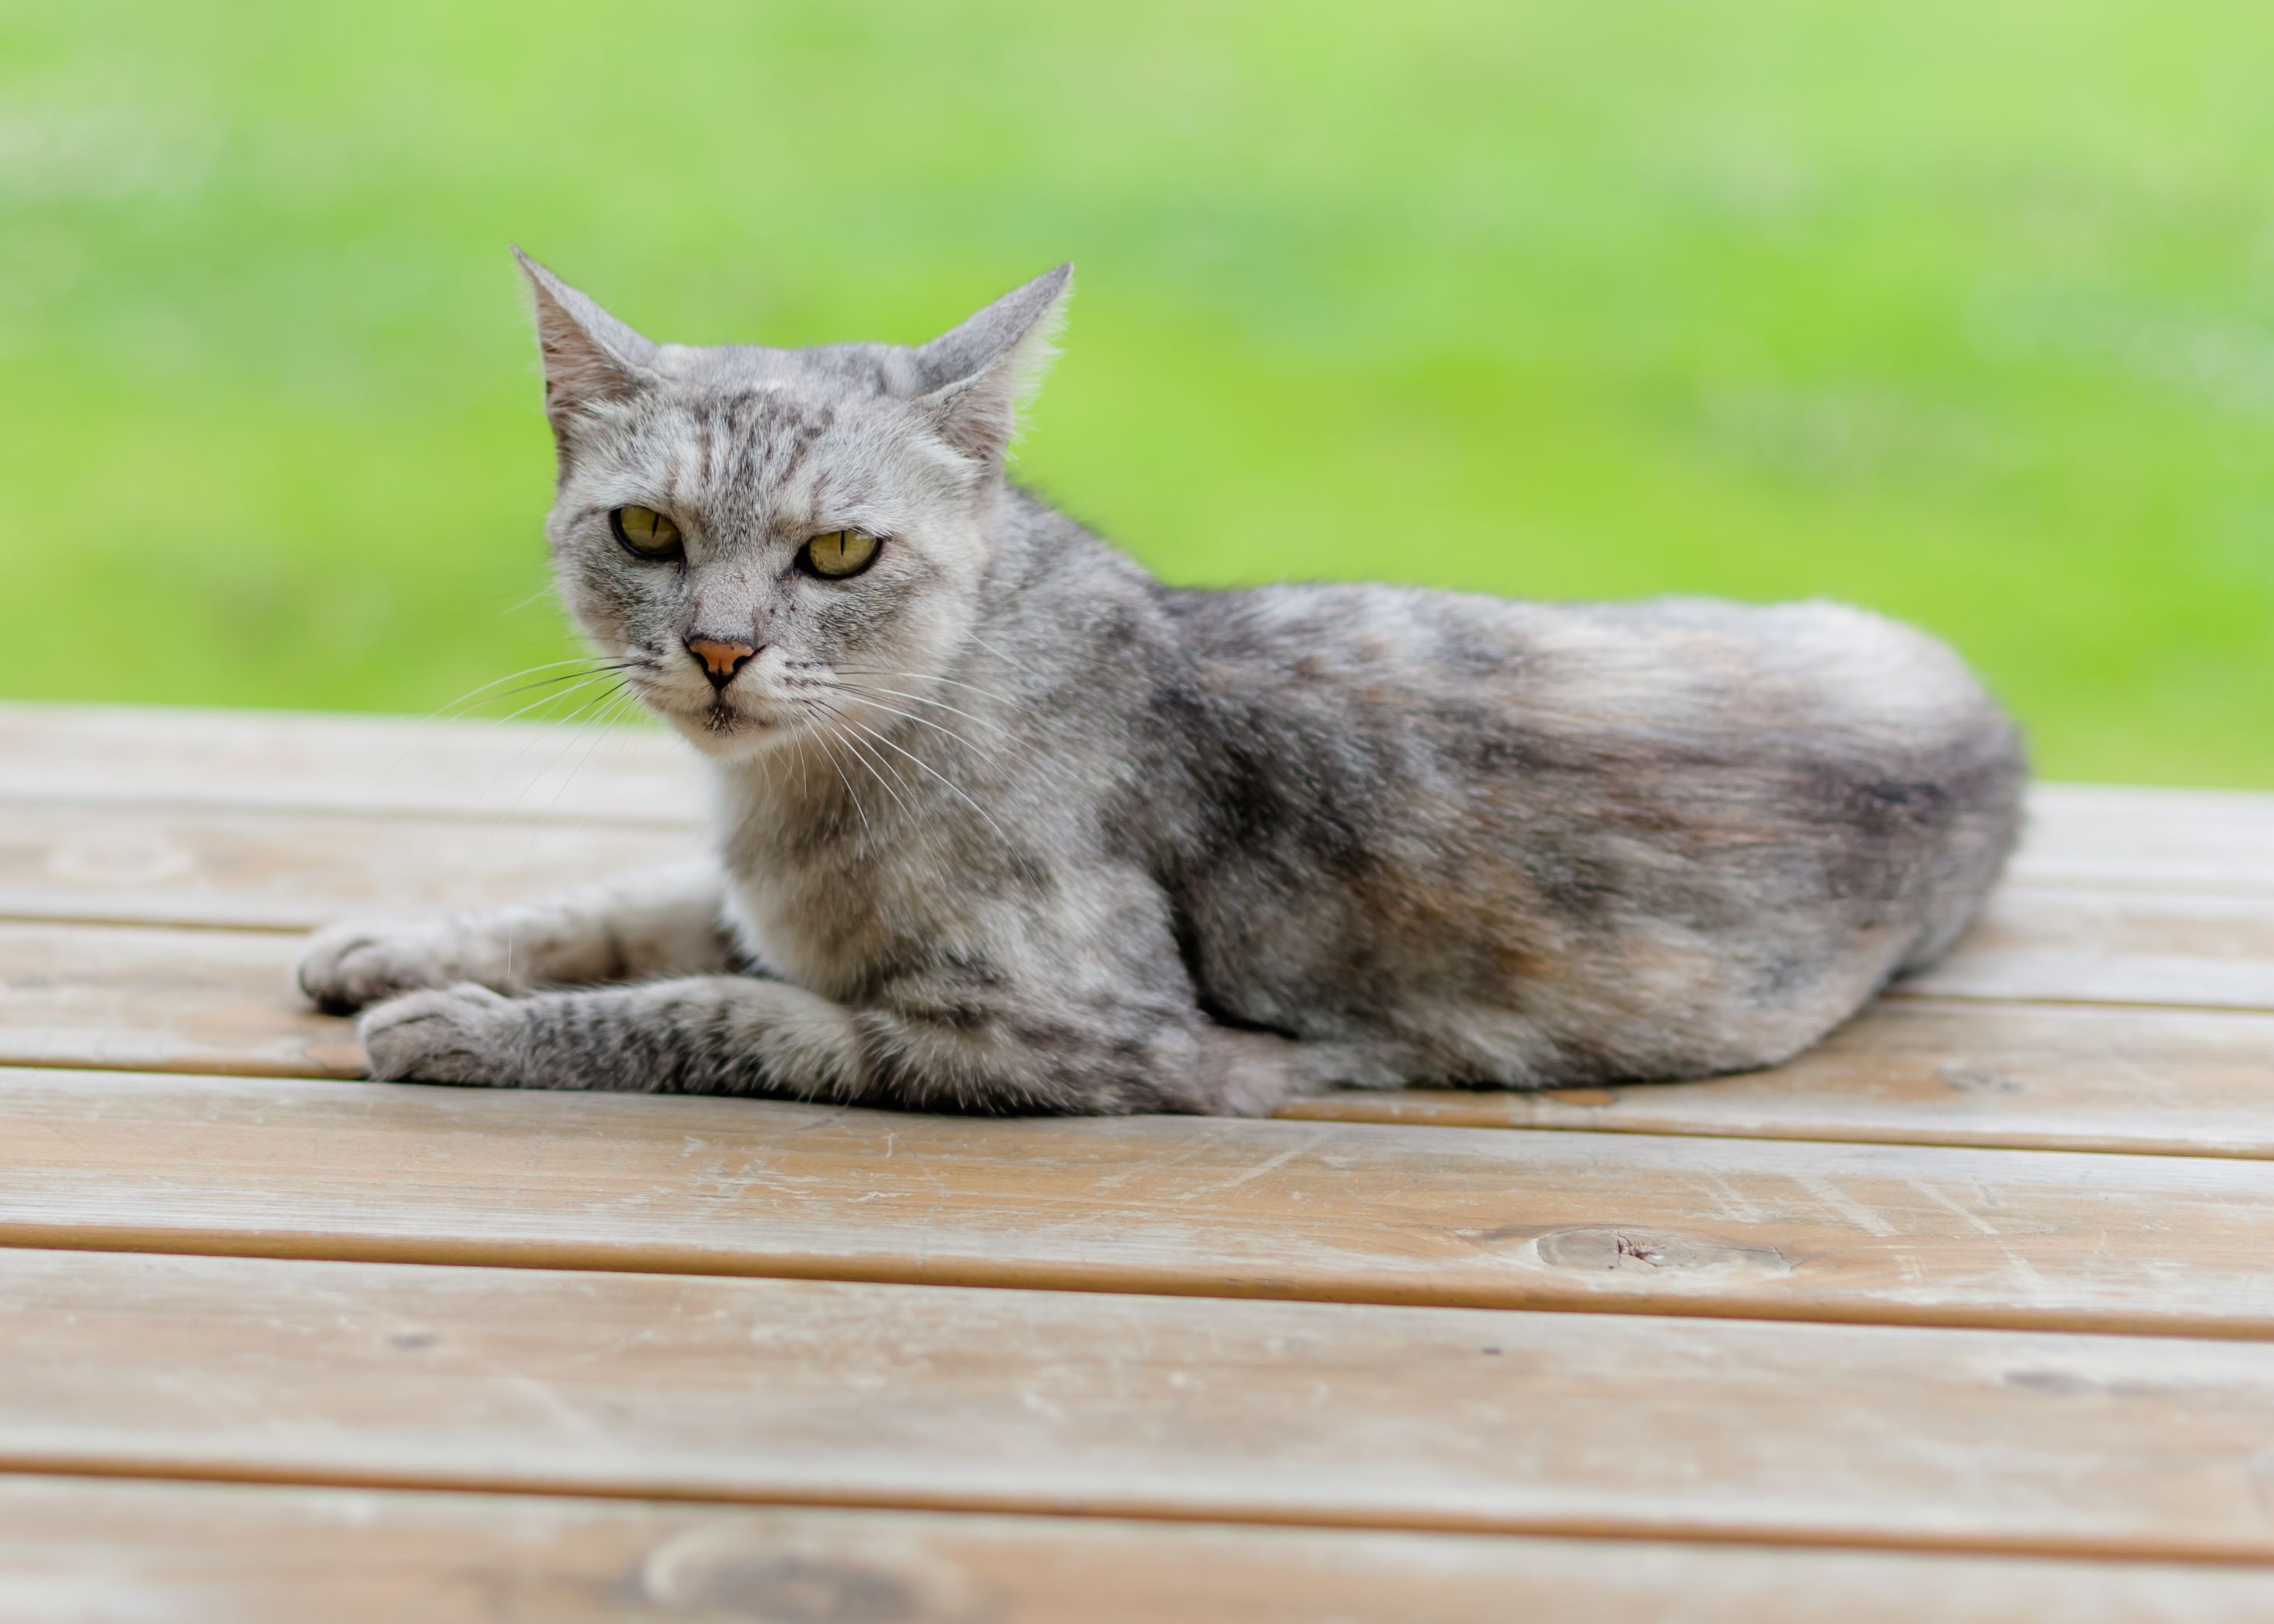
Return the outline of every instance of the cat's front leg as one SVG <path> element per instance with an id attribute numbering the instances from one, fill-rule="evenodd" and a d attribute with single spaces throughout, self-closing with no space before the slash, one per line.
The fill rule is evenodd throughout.
<path id="1" fill-rule="evenodd" d="M 910 1009 L 850 1008 L 791 984 L 745 975 L 704 975 L 628 987 L 505 998 L 476 986 L 412 993 L 369 1011 L 361 1028 L 373 1078 L 542 1088 L 757 1095 L 931 1109 L 1089 1113 L 1152 1111 L 1256 1114 L 1268 1111 L 1294 1079 L 1294 1045 L 1256 1034 L 1225 1033 L 1193 1012 L 1160 1004 L 1038 999 L 948 1006 L 937 1015 Z"/>
<path id="2" fill-rule="evenodd" d="M 733 962 L 733 947 L 723 921 L 724 880 L 715 865 L 703 862 L 645 872 L 535 905 L 472 911 L 424 921 L 349 922 L 321 929 L 310 939 L 296 968 L 297 984 L 311 1000 L 329 1011 L 345 1013 L 412 991 L 472 982 L 508 995 L 536 989 L 726 970 Z"/>
<path id="3" fill-rule="evenodd" d="M 793 986 L 750 975 L 700 975 L 617 989 L 507 997 L 474 983 L 418 991 L 383 1003 L 365 1012 L 359 1027 L 373 1078 L 514 1087 L 665 1093 L 759 1094 L 852 1100 L 866 1094 L 856 1018 L 842 1006 Z"/>

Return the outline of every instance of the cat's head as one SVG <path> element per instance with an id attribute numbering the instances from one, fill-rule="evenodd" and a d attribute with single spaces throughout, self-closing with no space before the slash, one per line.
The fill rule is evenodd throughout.
<path id="1" fill-rule="evenodd" d="M 1002 483 L 1002 462 L 1024 395 L 1039 375 L 1072 274 L 1064 265 L 1000 299 L 944 335 L 922 345 L 842 344 L 801 350 L 656 344 L 516 252 L 532 289 L 560 473 L 547 532 L 563 598 L 584 633 L 650 709 L 714 756 L 752 756 L 861 704 L 858 692 L 900 689 L 953 658 L 975 615 Z"/>

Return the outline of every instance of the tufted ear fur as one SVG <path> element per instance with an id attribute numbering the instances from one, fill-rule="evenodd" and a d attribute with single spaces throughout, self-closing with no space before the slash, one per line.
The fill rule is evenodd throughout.
<path id="1" fill-rule="evenodd" d="M 515 247 L 513 252 L 530 285 L 546 380 L 545 407 L 557 435 L 564 440 L 574 419 L 601 402 L 627 398 L 652 379 L 658 346 L 610 315 L 588 297 L 567 284 Z"/>
<path id="2" fill-rule="evenodd" d="M 1020 410 L 1035 389 L 1055 351 L 1052 342 L 1070 289 L 1073 267 L 1065 263 L 1000 298 L 949 332 L 915 351 L 923 393 L 914 402 L 948 444 L 968 458 L 998 467 L 1017 427 Z"/>

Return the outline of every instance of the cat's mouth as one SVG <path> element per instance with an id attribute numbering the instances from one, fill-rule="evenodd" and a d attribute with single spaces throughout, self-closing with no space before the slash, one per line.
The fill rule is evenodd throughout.
<path id="1" fill-rule="evenodd" d="M 649 708 L 705 753 L 737 755 L 763 747 L 793 731 L 802 719 L 793 709 L 759 700 L 741 702 L 723 694 L 705 702 L 681 699 L 676 703 L 650 696 Z"/>
<path id="2" fill-rule="evenodd" d="M 636 679 L 633 686 L 644 708 L 706 753 L 737 755 L 769 745 L 810 722 L 809 707 L 761 685 L 746 693 L 742 690 L 753 685 L 739 681 L 727 690 L 694 694 L 675 684 Z"/>

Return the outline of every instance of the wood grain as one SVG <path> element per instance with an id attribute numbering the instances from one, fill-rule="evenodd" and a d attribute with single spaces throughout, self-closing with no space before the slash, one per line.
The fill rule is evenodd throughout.
<path id="1" fill-rule="evenodd" d="M 1593 1533 L 2254 1560 L 2274 1558 L 2263 1486 L 2274 1420 L 2274 1348 L 2255 1344 L 868 1286 L 56 1252 L 0 1252 L 0 1329 L 11 1355 L 0 1396 L 0 1464 L 21 1470 L 871 1506 L 1571 1534 Z"/>
<path id="2" fill-rule="evenodd" d="M 578 824 L 533 818 L 444 820 L 339 815 L 313 819 L 295 812 L 59 803 L 0 805 L 0 917 L 305 931 L 351 915 L 437 914 L 480 906 L 533 900 L 576 885 L 701 854 L 704 846 L 697 831 L 603 823 Z"/>
<path id="3" fill-rule="evenodd" d="M 1984 919 L 1947 959 L 1899 985 L 1907 993 L 1994 1000 L 2035 1000 L 2274 1011 L 2274 894 L 2161 891 L 2008 884 L 1994 894 Z"/>
<path id="4" fill-rule="evenodd" d="M 25 1071 L 0 1072 L 0 1239 L 8 1244 L 820 1278 L 1081 1290 L 2242 1336 L 2274 1336 L 2274 1297 L 2261 1288 L 2274 1234 L 2274 1181 L 2254 1162 L 1605 1134 L 1181 1118 L 972 1120 L 745 1101 L 525 1094 L 307 1081 Z"/>
<path id="5" fill-rule="evenodd" d="M 1287 1116 L 1329 1119 L 2228 1155 L 2274 1156 L 2274 1016 L 2012 1005 L 1908 998 L 1887 998 L 1818 1050 L 1778 1071 L 1705 1082 L 1523 1094 L 1502 1091 L 1344 1093 L 1291 1105 Z M 296 941 L 252 933 L 0 924 L 0 1064 L 125 1067 L 280 1076 L 359 1076 L 363 1063 L 349 1022 L 312 1014 L 288 984 Z"/>
<path id="6" fill-rule="evenodd" d="M 1712 1135 L 2203 1155 L 2274 1157 L 2274 1017 L 2259 1014 L 1969 1003 L 1909 997 L 1884 1000 L 1816 1049 L 1781 1068 L 1708 1081 L 1527 1093 L 1501 1090 L 1346 1091 L 1288 1103 L 1279 1114 L 1288 1118 Z"/>
<path id="7" fill-rule="evenodd" d="M 295 937 L 261 933 L 0 923 L 0 1063 L 137 1067 L 284 1075 L 360 1076 L 365 1064 L 350 1021 L 316 1015 L 290 982 L 299 944 Z"/>
<path id="8" fill-rule="evenodd" d="M 2242 891 L 2274 891 L 2274 794 L 2187 789 L 2039 784 L 2030 789 L 2029 825 L 2009 873 L 2014 879 L 2029 883 L 2204 890 L 2227 895 Z"/>
<path id="9" fill-rule="evenodd" d="M 703 816 L 697 763 L 684 746 L 646 726 L 589 730 L 522 723 L 424 721 L 403 718 L 84 705 L 0 703 L 0 798 L 26 803 L 52 801 L 483 818 L 594 819 L 694 827 Z"/>
<path id="10" fill-rule="evenodd" d="M 2274 1573 L 2248 1568 L 1778 1547 L 952 1514 L 715 1507 L 624 1500 L 38 1477 L 0 1479 L 0 1624 L 494 1624 L 517 1619 L 562 1624 L 1503 1624 L 1517 1595 L 1525 1624 L 1608 1624 L 1680 1619 L 1687 1624 L 2005 1624 L 2024 1618 L 2075 1624 L 2254 1624 L 2274 1613 Z"/>

